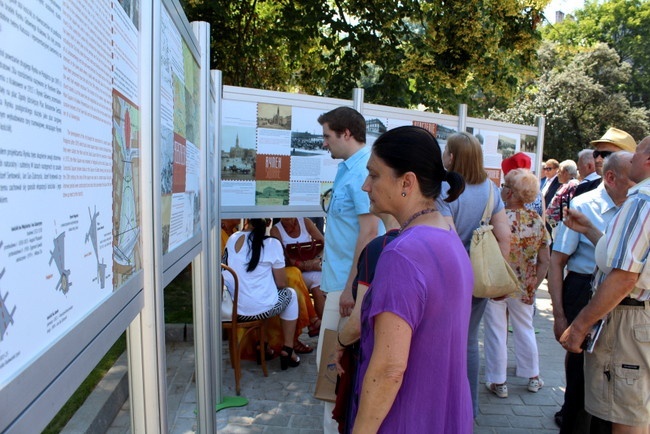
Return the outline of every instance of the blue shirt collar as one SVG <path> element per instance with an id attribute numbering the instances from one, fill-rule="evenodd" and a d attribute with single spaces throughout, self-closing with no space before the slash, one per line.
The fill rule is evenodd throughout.
<path id="1" fill-rule="evenodd" d="M 347 159 L 342 162 L 348 170 L 350 170 L 362 161 L 367 161 L 367 159 L 363 159 L 370 153 L 370 147 L 367 145 L 365 145 L 357 151 L 351 156 Z"/>

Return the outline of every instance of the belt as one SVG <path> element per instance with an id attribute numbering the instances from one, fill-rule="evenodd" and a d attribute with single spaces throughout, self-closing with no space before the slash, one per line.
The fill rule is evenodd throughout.
<path id="1" fill-rule="evenodd" d="M 624 306 L 641 307 L 645 307 L 645 302 L 643 301 L 639 301 L 639 300 L 628 297 L 626 297 L 618 304 Z"/>
<path id="2" fill-rule="evenodd" d="M 591 279 L 593 276 L 592 272 L 588 274 L 569 271 L 568 274 L 571 274 L 579 277 L 585 279 Z"/>

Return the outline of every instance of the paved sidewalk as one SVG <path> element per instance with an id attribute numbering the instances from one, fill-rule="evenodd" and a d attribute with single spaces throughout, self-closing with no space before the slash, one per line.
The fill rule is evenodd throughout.
<path id="1" fill-rule="evenodd" d="M 323 408 L 321 401 L 313 398 L 316 376 L 315 353 L 301 356 L 303 361 L 299 367 L 281 371 L 278 358 L 268 363 L 269 377 L 264 377 L 260 367 L 253 362 L 242 361 L 242 395 L 250 400 L 246 407 L 225 409 L 217 413 L 217 429 L 219 433 L 321 433 Z M 476 420 L 474 433 L 528 433 L 534 429 L 537 434 L 555 433 L 559 430 L 554 423 L 553 416 L 562 403 L 564 386 L 564 352 L 554 339 L 552 330 L 553 322 L 549 296 L 544 285 L 538 293 L 535 323 L 540 356 L 541 375 L 546 385 L 537 393 L 527 392 L 527 379 L 514 377 L 514 354 L 510 343 L 508 376 L 509 398 L 501 399 L 488 392 L 482 382 L 480 386 L 480 414 Z M 194 350 L 192 344 L 180 343 L 169 343 L 167 350 L 169 428 L 171 433 L 196 433 L 196 386 L 194 380 Z M 226 344 L 222 352 L 224 366 L 222 391 L 224 396 L 235 396 L 233 371 L 230 367 Z M 107 433 L 113 434 L 130 433 L 127 401 Z M 305 333 L 301 339 L 315 347 L 317 338 L 309 338 Z"/>

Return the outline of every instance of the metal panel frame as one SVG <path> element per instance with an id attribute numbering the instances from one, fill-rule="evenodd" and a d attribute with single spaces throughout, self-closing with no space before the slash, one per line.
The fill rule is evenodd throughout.
<path id="1" fill-rule="evenodd" d="M 216 383 L 216 372 L 212 370 L 213 358 L 218 357 L 216 349 L 212 347 L 212 335 L 218 332 L 211 327 L 212 322 L 211 318 L 214 314 L 210 307 L 211 294 L 215 293 L 211 284 L 210 271 L 216 268 L 216 262 L 210 247 L 211 224 L 210 219 L 210 176 L 213 169 L 210 166 L 209 129 L 212 124 L 208 121 L 209 104 L 212 104 L 210 88 L 210 58 L 209 54 L 210 38 L 210 25 L 205 22 L 192 22 L 192 28 L 202 49 L 200 82 L 200 97 L 201 163 L 200 197 L 202 198 L 200 218 L 202 241 L 204 247 L 192 263 L 193 301 L 195 364 L 197 399 L 197 417 L 198 423 L 197 432 L 216 432 L 216 414 L 215 410 L 216 400 L 212 384 Z"/>

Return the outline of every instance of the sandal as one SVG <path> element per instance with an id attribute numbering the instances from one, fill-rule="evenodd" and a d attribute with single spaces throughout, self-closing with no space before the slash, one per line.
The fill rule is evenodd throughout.
<path id="1" fill-rule="evenodd" d="M 298 340 L 296 340 L 293 347 L 294 351 L 298 354 L 305 354 L 312 353 L 314 349 L 308 345 Z"/>
<path id="2" fill-rule="evenodd" d="M 308 333 L 309 337 L 314 337 L 319 335 L 320 331 L 321 324 L 321 320 L 317 318 L 308 326 Z"/>
<path id="3" fill-rule="evenodd" d="M 281 370 L 286 370 L 290 367 L 295 367 L 299 366 L 300 362 L 300 357 L 293 358 L 294 349 L 290 348 L 286 346 L 283 346 L 280 358 L 281 366 Z"/>
<path id="4" fill-rule="evenodd" d="M 265 350 L 265 360 L 268 361 L 272 360 L 277 357 L 277 355 L 273 349 L 268 347 L 268 342 L 265 342 L 264 346 Z M 258 365 L 261 365 L 261 355 L 259 341 L 256 346 L 256 361 Z"/>

